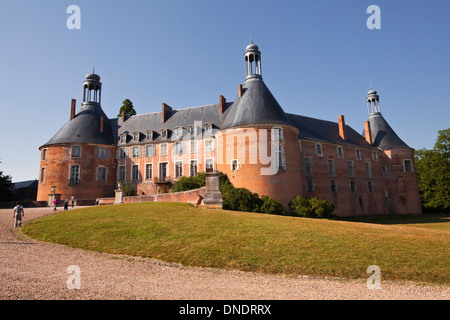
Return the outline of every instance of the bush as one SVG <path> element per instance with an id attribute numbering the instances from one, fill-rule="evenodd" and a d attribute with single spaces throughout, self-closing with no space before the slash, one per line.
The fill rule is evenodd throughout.
<path id="1" fill-rule="evenodd" d="M 335 207 L 330 201 L 313 197 L 314 198 L 303 198 L 298 196 L 290 202 L 289 206 L 293 214 L 294 215 L 303 217 L 314 218 L 327 218 L 332 217 L 332 213 Z"/>
<path id="2" fill-rule="evenodd" d="M 122 187 L 124 194 L 124 196 L 136 196 L 136 192 L 134 188 L 133 184 L 125 182 L 122 183 Z"/>
<path id="3" fill-rule="evenodd" d="M 257 193 L 253 193 L 245 188 L 230 188 L 226 193 L 224 197 L 223 204 L 223 209 L 228 210 L 240 211 L 251 212 L 259 212 L 260 208 L 264 201 L 260 199 Z"/>
<path id="4" fill-rule="evenodd" d="M 264 194 L 261 198 L 263 202 L 263 203 L 260 208 L 259 212 L 263 213 L 272 214 L 287 215 L 286 211 L 283 207 L 281 202 L 275 199 L 269 197 L 265 195 Z"/>
<path id="5" fill-rule="evenodd" d="M 200 188 L 205 186 L 205 177 L 206 177 L 205 173 L 197 173 L 197 175 L 196 176 L 186 177 L 181 177 L 174 185 L 172 189 L 172 192 L 179 192 L 191 190 Z"/>

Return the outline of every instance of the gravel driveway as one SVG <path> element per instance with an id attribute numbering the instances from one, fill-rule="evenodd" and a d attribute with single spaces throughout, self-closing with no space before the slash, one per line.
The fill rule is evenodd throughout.
<path id="1" fill-rule="evenodd" d="M 365 280 L 358 281 L 323 279 L 315 279 L 304 277 L 275 276 L 241 272 L 185 267 L 154 260 L 98 253 L 30 240 L 13 229 L 12 209 L 0 209 L 0 299 L 124 299 L 211 300 L 226 299 L 238 300 L 245 299 L 253 300 L 344 299 L 352 300 L 363 299 L 450 299 L 450 287 L 445 287 L 381 282 L 381 289 L 368 289 Z M 52 208 L 25 208 L 24 222 L 52 213 Z M 79 283 L 79 289 L 72 287 Z"/>

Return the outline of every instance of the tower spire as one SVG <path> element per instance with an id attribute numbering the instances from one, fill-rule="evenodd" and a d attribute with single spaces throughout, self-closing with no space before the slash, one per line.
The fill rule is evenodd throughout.
<path id="1" fill-rule="evenodd" d="M 261 68 L 261 53 L 259 50 L 258 46 L 253 43 L 253 37 L 251 32 L 251 42 L 246 48 L 246 50 L 244 54 L 245 59 L 246 79 L 246 80 L 250 78 L 262 78 L 261 73 L 262 75 Z"/>
<path id="2" fill-rule="evenodd" d="M 368 112 L 369 116 L 373 114 L 381 114 L 380 102 L 379 101 L 379 94 L 378 96 L 377 91 L 374 90 L 372 84 L 372 80 L 371 83 L 371 89 L 368 93 L 366 100 L 367 102 Z"/>

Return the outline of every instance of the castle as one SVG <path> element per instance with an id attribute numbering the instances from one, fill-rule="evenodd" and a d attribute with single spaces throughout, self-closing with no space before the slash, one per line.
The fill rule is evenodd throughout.
<path id="1" fill-rule="evenodd" d="M 149 113 L 109 119 L 100 106 L 102 85 L 99 75 L 92 73 L 87 75 L 83 83 L 83 100 L 80 108 L 76 113 L 76 101 L 72 99 L 69 121 L 47 142 L 40 147 L 41 157 L 37 201 L 48 201 L 55 187 L 63 199 L 75 195 L 77 199 L 90 200 L 105 197 L 113 197 L 119 181 L 133 184 L 139 195 L 169 192 L 174 182 L 184 176 L 193 176 L 199 172 L 220 171 L 226 174 L 235 187 L 244 187 L 261 195 L 266 195 L 281 201 L 285 207 L 297 194 L 306 197 L 313 196 L 329 200 L 335 205 L 335 214 L 342 216 L 397 213 L 402 214 L 413 214 L 421 212 L 413 150 L 400 139 L 381 114 L 379 95 L 372 88 L 367 95 L 368 120 L 364 122 L 364 133 L 360 134 L 346 124 L 343 114 L 338 116 L 337 123 L 284 112 L 282 108 L 263 81 L 260 50 L 253 42 L 246 47 L 244 55 L 246 76 L 244 84 L 239 85 L 237 98 L 230 103 L 221 95 L 217 104 L 175 110 L 163 102 L 161 112 Z"/>

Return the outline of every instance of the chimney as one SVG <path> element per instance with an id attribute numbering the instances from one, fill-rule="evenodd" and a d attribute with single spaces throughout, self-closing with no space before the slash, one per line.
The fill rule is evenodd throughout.
<path id="1" fill-rule="evenodd" d="M 239 97 L 242 97 L 243 93 L 243 87 L 241 83 L 239 86 Z"/>
<path id="2" fill-rule="evenodd" d="M 76 100 L 77 99 L 72 99 L 71 102 L 71 107 L 70 120 L 72 120 L 75 116 Z"/>
<path id="3" fill-rule="evenodd" d="M 169 113 L 172 111 L 172 108 L 166 104 L 164 103 L 162 103 L 162 123 L 165 123 L 167 121 Z"/>
<path id="4" fill-rule="evenodd" d="M 365 133 L 365 137 L 366 141 L 370 144 L 372 144 L 372 139 L 371 132 L 370 123 L 369 121 L 365 121 L 364 123 Z"/>
<path id="5" fill-rule="evenodd" d="M 343 115 L 339 115 L 338 117 L 339 125 L 339 133 L 340 137 L 344 140 L 347 140 L 347 136 L 345 124 L 345 120 Z"/>
<path id="6" fill-rule="evenodd" d="M 103 133 L 104 129 L 104 118 L 105 117 L 101 116 L 100 121 L 100 132 Z"/>
<path id="7" fill-rule="evenodd" d="M 220 114 L 223 114 L 224 110 L 225 112 L 226 102 L 226 98 L 222 96 L 224 95 L 221 95 L 219 96 L 220 104 Z"/>
<path id="8" fill-rule="evenodd" d="M 122 113 L 122 122 L 123 124 L 126 120 L 126 117 L 125 110 L 123 110 Z"/>

